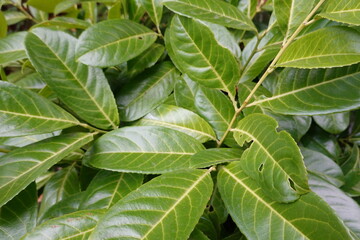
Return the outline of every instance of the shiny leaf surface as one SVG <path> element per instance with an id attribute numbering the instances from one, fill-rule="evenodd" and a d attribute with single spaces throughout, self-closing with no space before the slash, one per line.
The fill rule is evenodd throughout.
<path id="1" fill-rule="evenodd" d="M 24 41 L 26 34 L 26 32 L 16 32 L 18 33 L 11 34 L 6 37 L 2 38 L 0 38 L 0 64 L 3 65 L 19 60 L 26 58 L 26 54 L 24 45 Z"/>
<path id="2" fill-rule="evenodd" d="M 360 2 L 357 0 L 340 0 L 338 1 L 332 0 L 325 2 L 325 6 L 323 10 L 319 15 L 322 17 L 335 21 L 347 23 L 349 24 L 360 25 Z"/>

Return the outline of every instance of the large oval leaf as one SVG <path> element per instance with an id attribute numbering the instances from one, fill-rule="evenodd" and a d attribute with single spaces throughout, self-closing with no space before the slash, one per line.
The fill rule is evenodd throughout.
<path id="1" fill-rule="evenodd" d="M 197 18 L 201 20 L 207 21 L 233 28 L 247 30 L 256 31 L 256 28 L 250 19 L 238 9 L 232 5 L 228 3 L 218 0 L 195 0 L 197 1 L 189 0 L 163 0 L 164 5 L 171 10 L 179 14 L 190 17 Z"/>
<path id="2" fill-rule="evenodd" d="M 278 113 L 296 115 L 305 115 L 322 114 L 346 111 L 358 108 L 360 107 L 360 63 L 349 67 L 325 69 L 308 70 L 300 69 L 292 69 L 288 68 L 282 71 L 279 77 L 275 93 L 272 97 L 257 100 L 247 106 L 260 105 Z"/>
<path id="3" fill-rule="evenodd" d="M 198 115 L 188 110 L 175 106 L 163 104 L 145 116 L 134 125 L 143 126 L 161 126 L 169 128 L 183 132 L 193 137 L 201 142 L 205 142 L 211 140 L 217 140 L 214 132 L 210 125 L 202 118 Z"/>
<path id="4" fill-rule="evenodd" d="M 347 23 L 349 24 L 360 25 L 360 2 L 357 0 L 329 0 L 325 2 L 325 6 L 323 10 L 319 15 L 322 17 L 335 21 Z"/>
<path id="5" fill-rule="evenodd" d="M 87 154 L 84 162 L 97 168 L 126 172 L 153 173 L 160 173 L 189 168 L 189 160 L 193 154 L 204 149 L 201 143 L 186 134 L 168 128 L 151 126 L 126 127 L 111 132 L 98 139 L 92 148 Z"/>
<path id="6" fill-rule="evenodd" d="M 42 28 L 36 28 L 27 35 L 25 43 L 27 52 L 32 63 L 51 89 L 57 96 L 81 118 L 98 128 L 107 129 L 117 128 L 119 121 L 115 100 L 105 77 L 101 69 L 92 68 L 75 61 L 75 49 L 77 41 L 74 37 L 63 32 Z M 82 104 L 78 104 L 80 100 Z"/>
<path id="7" fill-rule="evenodd" d="M 274 202 L 260 190 L 260 185 L 247 176 L 241 168 L 241 162 L 237 163 L 233 163 L 220 171 L 218 178 L 218 184 L 221 195 L 230 214 L 243 234 L 244 233 L 248 239 L 271 240 L 275 239 L 278 240 L 299 239 L 310 240 L 324 239 L 331 240 L 348 240 L 352 239 L 347 228 L 346 228 L 341 220 L 335 215 L 333 211 L 322 199 L 312 192 L 305 195 L 301 196 L 299 200 L 290 204 L 283 204 Z"/>
<path id="8" fill-rule="evenodd" d="M 8 63 L 23 59 L 27 57 L 26 54 L 24 45 L 24 41 L 26 34 L 26 32 L 19 32 L 12 34 L 4 38 L 0 39 L 0 65 L 4 65 Z"/>
<path id="9" fill-rule="evenodd" d="M 103 170 L 99 172 L 91 182 L 82 198 L 79 209 L 96 209 L 109 208 L 129 193 L 135 190 L 140 187 L 143 181 L 143 175 L 138 174 L 134 174 L 113 172 Z"/>
<path id="10" fill-rule="evenodd" d="M 169 31 L 168 41 L 165 41 L 169 48 L 175 53 L 170 55 L 176 66 L 185 74 L 186 73 L 191 79 L 211 88 L 217 88 L 222 89 L 232 95 L 235 93 L 235 86 L 240 77 L 239 65 L 235 58 L 229 50 L 223 47 L 218 43 L 210 29 L 205 25 L 195 20 L 179 16 L 175 16 L 172 21 Z"/>
<path id="11" fill-rule="evenodd" d="M 116 100 L 119 108 L 120 116 L 123 121 L 133 121 L 142 117 L 154 109 L 164 101 L 170 94 L 173 90 L 174 86 L 179 74 L 175 67 L 169 62 L 164 62 L 152 68 L 138 76 L 134 80 L 122 87 L 122 88 L 117 94 Z"/>
<path id="12" fill-rule="evenodd" d="M 93 66 L 105 67 L 117 65 L 137 56 L 153 44 L 157 38 L 157 34 L 144 26 L 129 20 L 119 19 L 103 21 L 87 29 L 80 37 L 77 45 L 76 54 L 79 61 L 85 64 Z"/>
<path id="13" fill-rule="evenodd" d="M 78 120 L 61 108 L 44 98 L 29 90 L 18 87 L 8 82 L 0 81 L 0 123 L 1 121 L 0 132 L 1 137 L 9 137 L 16 136 L 31 135 L 52 132 L 79 124 Z"/>
<path id="14" fill-rule="evenodd" d="M 272 118 L 266 115 L 260 114 L 251 114 L 241 120 L 233 131 L 235 140 L 242 146 L 247 142 L 253 141 L 251 145 L 243 154 L 241 158 L 242 167 L 246 173 L 260 185 L 262 186 L 266 195 L 278 202 L 290 202 L 298 199 L 300 195 L 309 191 L 307 180 L 307 175 L 300 151 L 296 143 L 286 131 L 276 132 L 277 122 Z"/>
<path id="15" fill-rule="evenodd" d="M 73 151 L 79 148 L 89 142 L 93 139 L 94 134 L 84 133 L 76 133 L 74 134 L 62 135 L 41 141 L 13 151 L 1 157 L 0 158 L 0 175 L 3 176 L 0 180 L 0 192 L 3 192 L 0 196 L 0 206 L 1 206 L 11 199 L 44 172 L 63 158 Z"/>
<path id="16" fill-rule="evenodd" d="M 180 240 L 187 239 L 191 233 L 199 219 L 211 195 L 213 184 L 210 176 L 209 171 L 197 170 L 192 170 L 184 172 L 165 174 L 152 180 L 128 195 L 111 208 L 107 214 L 103 217 L 91 236 L 89 240 L 122 239 L 143 239 L 152 240 L 165 239 Z"/>
<path id="17" fill-rule="evenodd" d="M 23 237 L 22 240 L 37 240 L 41 239 L 64 240 L 70 240 L 87 239 L 94 229 L 97 224 L 99 220 L 104 214 L 105 210 L 84 210 L 65 215 L 57 218 L 55 218 L 43 223 L 35 228 L 34 230 Z"/>
<path id="18" fill-rule="evenodd" d="M 305 35 L 301 37 L 289 46 L 282 55 L 277 63 L 277 66 L 282 67 L 311 68 L 324 68 L 345 66 L 360 62 L 360 33 L 354 29 L 347 27 L 342 27 L 337 26 L 333 27 L 329 27 L 323 28 Z"/>

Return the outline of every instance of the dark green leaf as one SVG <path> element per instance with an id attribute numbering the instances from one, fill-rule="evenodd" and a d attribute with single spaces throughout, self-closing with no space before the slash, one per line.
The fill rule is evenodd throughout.
<path id="1" fill-rule="evenodd" d="M 55 17 L 50 20 L 46 21 L 44 21 L 38 24 L 33 26 L 32 28 L 41 27 L 45 27 L 61 29 L 73 29 L 71 28 L 85 29 L 91 26 L 91 25 L 89 22 L 82 20 L 74 18 L 66 17 Z"/>
<path id="2" fill-rule="evenodd" d="M 26 32 L 16 32 L 18 33 L 11 34 L 4 38 L 0 38 L 0 65 L 4 65 L 9 63 L 12 62 L 26 58 L 25 48 L 24 45 L 24 41 L 26 34 Z"/>
<path id="3" fill-rule="evenodd" d="M 325 115 L 321 115 L 313 116 L 313 117 L 315 121 L 321 128 L 330 133 L 334 134 L 338 134 L 342 132 L 349 126 L 350 120 L 350 113 L 348 112 L 344 112 L 340 113 L 330 114 Z"/>
<path id="4" fill-rule="evenodd" d="M 177 106 L 196 112 L 195 101 L 195 95 L 199 87 L 197 83 L 193 81 L 186 75 L 182 75 L 182 76 L 177 82 L 175 86 L 174 92 L 174 96 L 176 103 Z"/>
<path id="5" fill-rule="evenodd" d="M 191 170 L 189 171 L 167 174 L 160 176 L 145 184 L 136 191 L 131 193 L 114 205 L 102 219 L 91 236 L 89 240 L 122 239 L 132 239 L 132 238 L 153 240 L 160 239 L 167 239 L 176 240 L 187 239 L 190 235 L 201 215 L 211 195 L 213 184 L 209 172 L 200 170 Z"/>

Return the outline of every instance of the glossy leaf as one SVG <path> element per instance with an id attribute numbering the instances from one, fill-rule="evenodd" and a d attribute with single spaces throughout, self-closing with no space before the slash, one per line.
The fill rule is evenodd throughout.
<path id="1" fill-rule="evenodd" d="M 236 127 L 233 131 L 235 139 L 241 147 L 247 142 L 253 141 L 249 149 L 245 150 L 241 158 L 243 171 L 263 187 L 264 193 L 272 199 L 281 202 L 291 202 L 297 200 L 301 194 L 308 192 L 307 175 L 300 151 L 297 145 L 288 133 L 284 131 L 276 132 L 277 122 L 272 118 L 262 114 L 252 114 L 239 121 Z"/>
<path id="2" fill-rule="evenodd" d="M 164 5 L 171 10 L 179 14 L 190 17 L 197 18 L 201 20 L 212 22 L 218 24 L 237 29 L 242 29 L 247 30 L 256 31 L 256 28 L 249 18 L 238 9 L 230 4 L 217 0 L 163 0 Z"/>
<path id="3" fill-rule="evenodd" d="M 103 170 L 99 172 L 91 182 L 82 198 L 79 209 L 100 209 L 104 208 L 107 209 L 113 206 L 117 202 L 129 193 L 135 190 L 140 187 L 143 181 L 143 176 L 139 174 L 120 173 L 116 172 L 111 172 Z"/>
<path id="4" fill-rule="evenodd" d="M 0 136 L 5 137 L 14 136 L 31 135 L 51 132 L 73 126 L 79 123 L 74 117 L 53 103 L 29 90 L 18 87 L 8 82 L 0 81 L 0 117 L 1 121 L 0 130 Z"/>
<path id="5" fill-rule="evenodd" d="M 52 13 L 54 10 L 57 4 L 58 4 L 64 0 L 53 0 L 49 1 L 37 0 L 30 0 L 26 2 L 28 3 L 27 4 L 40 10 L 45 12 Z"/>
<path id="6" fill-rule="evenodd" d="M 69 240 L 82 239 L 87 239 L 99 221 L 99 220 L 104 214 L 105 210 L 84 210 L 65 215 L 57 218 L 55 218 L 43 223 L 35 228 L 34 230 L 23 237 L 22 240 L 28 240 L 49 239 L 60 240 L 65 239 Z"/>
<path id="7" fill-rule="evenodd" d="M 191 156 L 195 153 L 204 149 L 200 142 L 185 134 L 174 130 L 162 127 L 138 126 L 136 127 L 128 127 L 119 129 L 106 134 L 97 140 L 91 150 L 87 154 L 85 158 L 85 163 L 98 168 L 116 171 L 127 172 L 150 173 L 161 173 L 190 168 L 189 163 Z"/>
<path id="8" fill-rule="evenodd" d="M 36 28 L 27 35 L 25 43 L 28 55 L 32 63 L 47 83 L 50 88 L 56 93 L 58 97 L 80 117 L 95 126 L 104 129 L 108 129 L 117 128 L 119 121 L 115 100 L 105 77 L 101 69 L 92 68 L 75 61 L 75 48 L 77 41 L 74 37 L 63 32 L 42 28 Z M 79 101 L 83 102 L 80 106 Z"/>
<path id="9" fill-rule="evenodd" d="M 169 62 L 165 62 L 152 68 L 140 75 L 134 80 L 122 87 L 120 91 L 117 93 L 116 100 L 119 108 L 120 118 L 124 121 L 133 121 L 138 119 L 150 112 L 162 103 L 170 94 L 173 91 L 175 83 L 179 75 L 175 67 Z"/>
<path id="10" fill-rule="evenodd" d="M 36 185 L 33 183 L 26 188 L 5 205 L 1 207 L 0 212 L 0 238 L 5 240 L 8 239 L 19 239 L 28 232 L 32 230 L 36 226 L 37 208 L 37 202 Z"/>
<path id="11" fill-rule="evenodd" d="M 188 110 L 175 106 L 163 104 L 145 116 L 134 125 L 141 126 L 161 126 L 180 131 L 189 135 L 193 137 L 201 142 L 205 142 L 211 140 L 217 140 L 214 132 L 210 125 L 202 118 L 196 114 Z"/>
<path id="12" fill-rule="evenodd" d="M 199 85 L 195 82 L 190 79 L 187 75 L 182 75 L 182 76 L 177 82 L 175 86 L 174 92 L 174 96 L 175 100 L 177 106 L 196 112 L 195 101 L 195 95 L 199 87 Z"/>
<path id="13" fill-rule="evenodd" d="M 190 240 L 209 240 L 209 239 L 204 233 L 197 229 L 195 229 L 191 234 L 189 238 L 187 239 Z"/>
<path id="14" fill-rule="evenodd" d="M 157 37 L 156 33 L 145 27 L 139 24 L 129 20 L 119 19 L 109 20 L 100 22 L 89 28 L 81 34 L 77 45 L 76 54 L 79 61 L 88 65 L 102 67 L 114 66 L 136 57 L 152 45 L 155 41 Z"/>
<path id="15" fill-rule="evenodd" d="M 337 214 L 344 222 L 347 227 L 351 230 L 360 238 L 360 207 L 352 198 L 348 196 L 342 191 L 338 188 L 330 184 L 315 176 L 310 175 L 309 182 L 310 188 L 333 208 Z"/>
<path id="16" fill-rule="evenodd" d="M 301 37 L 289 46 L 284 52 L 277 63 L 277 66 L 282 67 L 311 68 L 324 68 L 346 66 L 360 62 L 360 33 L 353 29 L 346 27 L 337 27 L 328 27 L 312 32 Z"/>
<path id="17" fill-rule="evenodd" d="M 235 91 L 235 85 L 240 77 L 239 67 L 235 58 L 229 50 L 219 45 L 212 32 L 206 26 L 195 20 L 179 16 L 175 16 L 172 21 L 169 31 L 169 40 L 165 43 L 171 45 L 167 47 L 172 49 L 175 55 L 175 56 L 170 55 L 175 63 L 182 73 L 186 74 L 193 80 L 207 87 L 221 89 L 233 95 Z"/>
<path id="18" fill-rule="evenodd" d="M 92 25 L 88 22 L 83 20 L 67 17 L 55 17 L 50 20 L 41 22 L 41 23 L 35 25 L 31 28 L 41 27 L 45 27 L 63 29 L 73 29 L 71 28 L 85 29 L 91 26 Z"/>
<path id="19" fill-rule="evenodd" d="M 49 168 L 74 150 L 79 148 L 92 140 L 94 134 L 82 133 L 75 133 L 73 134 L 63 135 L 44 140 L 13 151 L 1 157 L 0 158 L 0 173 L 6 173 L 6 175 L 3 174 L 0 183 L 0 191 L 3 193 L 0 197 L 0 207 L 10 200 L 23 189 Z"/>
<path id="20" fill-rule="evenodd" d="M 24 41 L 26 34 L 26 32 L 16 32 L 18 33 L 11 34 L 6 37 L 2 38 L 0 38 L 0 64 L 3 65 L 19 60 L 26 58 L 25 48 L 24 45 Z"/>
<path id="21" fill-rule="evenodd" d="M 39 211 L 39 216 L 42 217 L 45 212 L 51 207 L 58 202 L 72 195 L 80 192 L 80 186 L 78 177 L 78 173 L 76 170 L 74 164 L 72 166 L 62 169 L 55 173 L 46 184 L 43 191 L 41 204 Z"/>
<path id="22" fill-rule="evenodd" d="M 214 148 L 210 149 L 207 149 L 199 152 L 193 155 L 191 159 L 190 164 L 192 168 L 203 168 L 228 162 L 239 161 L 243 152 L 243 151 L 239 149 L 227 148 Z"/>
<path id="23" fill-rule="evenodd" d="M 153 22 L 155 23 L 155 25 L 159 27 L 160 25 L 161 20 L 163 11 L 163 6 L 162 1 L 164 0 L 139 0 L 142 6 L 148 14 Z"/>
<path id="24" fill-rule="evenodd" d="M 325 115 L 321 115 L 313 116 L 313 118 L 318 125 L 323 129 L 328 132 L 334 134 L 338 134 L 342 132 L 349 126 L 350 120 L 350 113 L 348 112 L 344 112 L 342 113 L 338 113 Z"/>
<path id="25" fill-rule="evenodd" d="M 4 12 L 4 15 L 8 26 L 15 24 L 24 20 L 27 19 L 27 16 L 20 12 L 14 11 L 8 11 Z"/>
<path id="26" fill-rule="evenodd" d="M 357 144 L 355 144 L 351 152 L 349 157 L 346 160 L 341 166 L 342 169 L 345 175 L 345 183 L 342 187 L 342 190 L 345 191 L 348 195 L 353 196 L 359 196 L 360 194 L 360 159 L 359 148 Z"/>
<path id="27" fill-rule="evenodd" d="M 265 107 L 275 112 L 284 114 L 299 115 L 325 114 L 345 111 L 355 109 L 360 106 L 360 93 L 359 89 L 360 77 L 360 64 L 341 68 L 321 69 L 314 70 L 294 69 L 289 68 L 283 70 L 279 76 L 279 80 L 277 86 L 276 91 L 272 97 L 256 100 L 247 106 L 253 106 L 257 105 Z"/>
<path id="28" fill-rule="evenodd" d="M 191 170 L 189 171 L 166 174 L 156 178 L 145 184 L 136 191 L 131 193 L 114 205 L 102 219 L 89 239 L 91 240 L 120 239 L 128 239 L 132 238 L 153 240 L 151 239 L 175 239 L 173 240 L 187 239 L 191 233 L 200 217 L 211 195 L 213 184 L 209 172 L 200 170 Z"/>
<path id="29" fill-rule="evenodd" d="M 232 217 L 241 231 L 249 239 L 257 239 L 261 240 L 272 239 L 284 240 L 291 239 L 320 239 L 337 240 L 344 239 L 348 240 L 352 239 L 348 230 L 338 218 L 330 207 L 319 197 L 315 194 L 311 192 L 305 195 L 301 196 L 299 200 L 290 204 L 283 204 L 274 202 L 260 190 L 261 186 L 247 176 L 241 168 L 241 162 L 237 163 L 233 163 L 221 170 L 218 176 L 219 189 L 222 197 Z M 241 202 L 243 207 L 238 207 Z"/>
<path id="30" fill-rule="evenodd" d="M 321 13 L 319 15 L 322 17 L 327 18 L 331 20 L 350 24 L 359 25 L 360 25 L 360 2 L 357 0 L 340 0 L 338 1 L 333 0 L 325 2 L 325 6 Z"/>
<path id="31" fill-rule="evenodd" d="M 220 91 L 215 89 L 211 89 L 202 87 L 196 91 L 195 96 L 195 107 L 200 116 L 207 120 L 214 130 L 218 139 L 221 139 L 225 132 L 229 127 L 231 120 L 235 113 L 235 111 L 232 105 L 230 100 Z"/>

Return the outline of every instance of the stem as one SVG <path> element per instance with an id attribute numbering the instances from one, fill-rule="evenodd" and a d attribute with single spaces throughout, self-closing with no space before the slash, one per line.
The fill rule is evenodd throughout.
<path id="1" fill-rule="evenodd" d="M 320 0 L 318 3 L 309 14 L 288 40 L 287 39 L 284 43 L 282 47 L 269 66 L 264 73 L 250 93 L 242 104 L 240 108 L 236 110 L 236 111 L 230 123 L 228 128 L 225 132 L 223 136 L 220 140 L 217 146 L 218 147 L 220 147 L 225 140 L 229 132 L 230 132 L 234 125 L 238 116 L 249 103 L 251 99 L 257 90 L 261 85 L 270 73 L 272 73 L 276 68 L 276 64 L 284 52 L 288 47 L 294 40 L 303 29 L 310 23 L 313 23 L 310 20 L 312 17 L 320 7 L 326 0 Z"/>
<path id="2" fill-rule="evenodd" d="M 30 15 L 26 9 L 20 4 L 15 4 L 15 8 L 16 7 L 29 19 L 36 23 L 39 23 L 39 21 L 35 19 L 32 15 Z"/>

